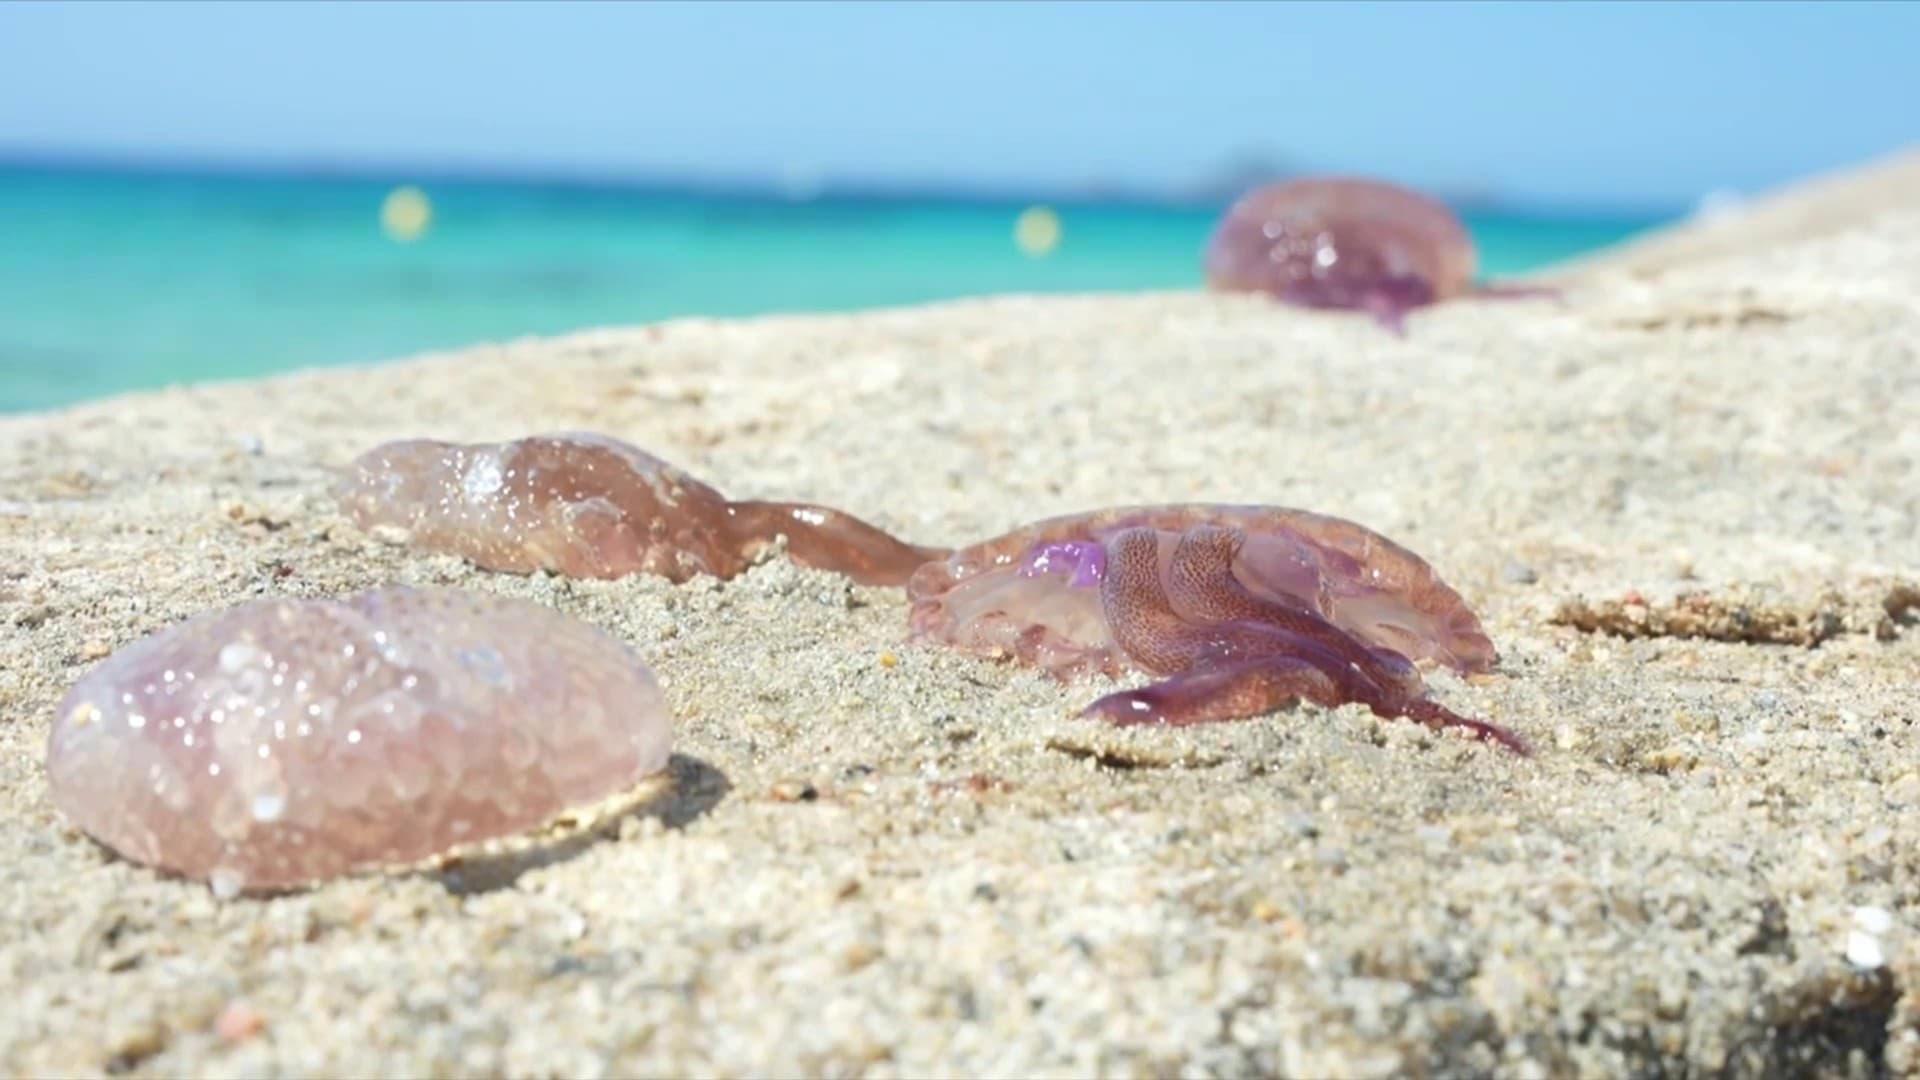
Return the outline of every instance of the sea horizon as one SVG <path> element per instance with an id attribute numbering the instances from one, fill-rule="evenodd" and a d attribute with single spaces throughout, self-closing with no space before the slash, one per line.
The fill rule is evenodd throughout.
<path id="1" fill-rule="evenodd" d="M 152 154 L 0 144 L 0 172 L 273 182 L 313 181 L 539 189 L 567 192 L 661 196 L 683 195 L 781 203 L 821 201 L 946 202 L 959 205 L 1188 210 L 1221 209 L 1251 186 L 1304 176 L 1377 174 L 1341 168 L 1222 166 L 1219 177 L 1204 177 L 1185 184 L 1149 185 L 1094 178 L 1075 183 L 1032 184 L 956 183 L 923 178 L 874 179 L 799 170 L 789 176 L 555 165 L 515 167 L 497 162 L 255 155 Z M 1520 195 L 1491 188 L 1425 188 L 1391 176 L 1382 176 L 1420 189 L 1456 209 L 1565 220 L 1626 221 L 1686 217 L 1710 191 L 1691 198 L 1630 199 L 1608 202 Z"/>
<path id="2" fill-rule="evenodd" d="M 11 150 L 0 154 L 0 316 L 0 414 L 45 409 L 134 390 L 389 359 L 492 341 L 678 318 L 852 311 L 998 294 L 1133 291 L 1199 287 L 1199 249 L 1231 194 L 1205 199 L 1123 189 L 1028 191 L 827 181 L 802 185 L 732 179 L 333 164 L 252 163 Z M 1456 201 L 1492 276 L 1523 274 L 1685 217 L 1688 209 L 1547 208 L 1484 197 Z M 416 203 L 417 232 L 402 236 L 382 225 L 383 206 L 397 191 Z M 1044 244 L 1016 240 L 1017 223 L 1031 210 Z"/>

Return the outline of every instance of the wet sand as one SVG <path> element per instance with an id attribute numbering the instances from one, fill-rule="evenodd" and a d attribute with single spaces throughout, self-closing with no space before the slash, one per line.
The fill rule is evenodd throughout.
<path id="1" fill-rule="evenodd" d="M 1652 267 L 1595 261 L 1573 276 L 1567 302 L 1464 301 L 1414 315 L 1404 341 L 1364 320 L 1200 294 L 991 299 L 855 315 L 682 322 L 477 348 L 391 364 L 136 395 L 0 422 L 0 957 L 0 1073 L 184 1075 L 1620 1075 L 1670 1071 L 1851 1074 L 1920 1071 L 1920 592 L 1920 211 L 1893 205 L 1790 238 L 1767 231 Z M 1517 729 L 1541 748 L 1532 761 L 1345 707 L 1186 730 L 1111 731 L 1071 717 L 1110 683 L 1058 685 L 1032 672 L 904 643 L 904 595 L 770 560 L 729 583 L 502 576 L 375 541 L 345 521 L 326 494 L 329 470 L 388 437 L 491 439 L 583 427 L 631 440 L 734 494 L 826 501 L 926 543 L 968 542 L 1042 516 L 1124 502 L 1211 500 L 1295 505 L 1355 518 L 1420 552 L 1478 609 L 1505 658 L 1495 677 L 1431 680 L 1449 707 Z M 291 896 L 233 901 L 113 858 L 68 826 L 50 805 L 41 759 L 58 695 L 109 650 L 187 616 L 262 594 L 333 595 L 396 580 L 533 598 L 611 629 L 659 671 L 679 722 L 671 795 L 447 867 L 342 880 Z"/>

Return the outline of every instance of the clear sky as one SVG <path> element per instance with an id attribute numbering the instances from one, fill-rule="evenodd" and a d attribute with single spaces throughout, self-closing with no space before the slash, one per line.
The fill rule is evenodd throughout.
<path id="1" fill-rule="evenodd" d="M 1164 188 L 1199 181 L 1236 158 L 1258 153 L 1305 169 L 1366 171 L 1440 189 L 1585 205 L 1675 203 L 1717 188 L 1752 189 L 1920 142 L 1920 3 L 1199 3 L 584 3 L 0 2 L 0 150 L 82 152 L 136 157 L 726 177 L 752 181 L 813 174 L 871 183 L 1053 188 L 1096 181 Z"/>

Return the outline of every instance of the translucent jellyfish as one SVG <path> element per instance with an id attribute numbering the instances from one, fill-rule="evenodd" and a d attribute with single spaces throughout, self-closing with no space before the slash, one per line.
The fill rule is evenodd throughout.
<path id="1" fill-rule="evenodd" d="M 1036 665 L 1063 679 L 1091 671 L 1115 676 L 1134 668 L 1164 681 L 1100 698 L 1085 713 L 1119 724 L 1194 724 L 1253 717 L 1303 698 L 1328 707 L 1361 702 L 1380 715 L 1462 730 L 1525 754 L 1525 742 L 1501 727 L 1457 715 L 1430 699 L 1418 665 L 1441 665 L 1466 673 L 1489 671 L 1498 657 L 1466 602 L 1416 554 L 1350 520 L 1277 507 L 1180 504 L 1117 508 L 1051 519 L 963 549 L 922 567 L 908 583 L 911 633 L 920 639 Z"/>
<path id="2" fill-rule="evenodd" d="M 54 804 L 86 833 L 130 860 L 209 882 L 221 894 L 301 885 L 365 868 L 418 862 L 455 846 L 536 828 L 565 810 L 615 795 L 667 765 L 672 722 L 654 675 L 621 641 L 587 623 L 534 603 L 451 590 L 389 586 L 337 600 L 263 598 L 179 623 L 121 648 L 81 679 L 62 700 L 49 735 L 47 766 Z"/>
<path id="3" fill-rule="evenodd" d="M 513 572 L 548 570 L 573 577 L 612 578 L 643 572 L 680 582 L 700 573 L 727 579 L 743 571 L 765 549 L 784 536 L 789 558 L 802 565 L 842 573 L 864 584 L 900 585 L 918 565 L 946 551 L 910 545 L 845 512 L 815 504 L 726 499 L 718 490 L 635 446 L 595 433 L 560 433 L 496 443 L 463 444 L 417 439 L 385 443 L 358 457 L 334 486 L 344 510 L 364 529 L 396 531 L 417 548 L 459 555 L 484 568 Z"/>
<path id="4" fill-rule="evenodd" d="M 1394 333 L 1403 333 L 1405 317 L 1413 309 L 1462 295 L 1525 297 L 1558 295 L 1556 290 L 1542 287 L 1475 284 L 1477 251 L 1470 234 L 1454 212 L 1433 198 L 1392 184 L 1360 178 L 1303 178 L 1260 188 L 1242 197 L 1227 211 L 1212 234 L 1204 256 L 1204 273 L 1210 287 L 1223 291 L 1266 293 L 1284 302 L 1310 307 L 1366 311 Z"/>

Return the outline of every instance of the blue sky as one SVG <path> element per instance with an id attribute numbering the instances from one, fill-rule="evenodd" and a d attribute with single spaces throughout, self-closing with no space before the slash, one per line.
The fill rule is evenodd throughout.
<path id="1" fill-rule="evenodd" d="M 36 3 L 0 2 L 0 149 L 265 163 L 388 164 L 536 172 L 702 175 L 754 181 L 819 175 L 875 184 L 1051 189 L 1097 181 L 1163 189 L 1197 182 L 1235 158 L 1260 153 L 1305 169 L 1364 171 L 1447 191 L 1480 191 L 1540 202 L 1595 205 L 1681 203 L 1715 188 L 1752 189 L 1920 142 L 1920 3 L 1124 3 L 564 4 Z"/>

